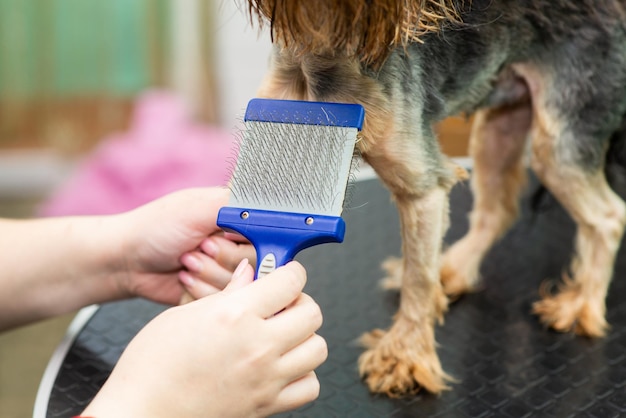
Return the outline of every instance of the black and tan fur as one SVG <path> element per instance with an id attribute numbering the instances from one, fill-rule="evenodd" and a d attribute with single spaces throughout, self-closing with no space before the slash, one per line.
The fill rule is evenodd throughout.
<path id="1" fill-rule="evenodd" d="M 387 263 L 390 283 L 398 283 L 401 289 L 400 306 L 390 330 L 375 330 L 363 338 L 368 347 L 359 360 L 360 371 L 372 391 L 401 397 L 422 387 L 435 394 L 447 388 L 448 377 L 442 369 L 435 350 L 434 327 L 447 309 L 448 297 L 472 290 L 477 285 L 479 266 L 487 251 L 517 218 L 519 194 L 525 183 L 524 155 L 530 139 L 530 165 L 544 185 L 568 211 L 576 223 L 575 252 L 569 275 L 555 294 L 546 293 L 533 310 L 551 328 L 601 338 L 607 330 L 604 301 L 612 275 L 612 266 L 626 223 L 626 206 L 607 184 L 604 167 L 609 141 L 623 126 L 626 105 L 626 0 L 317 0 L 250 0 L 250 11 L 270 21 L 275 48 L 270 72 L 260 89 L 260 96 L 276 98 L 361 103 L 367 109 L 361 151 L 394 196 L 401 219 L 403 261 Z M 470 140 L 470 152 L 475 161 L 472 182 L 475 201 L 469 233 L 440 256 L 443 235 L 448 225 L 448 193 L 460 173 L 440 152 L 433 125 L 447 116 L 460 113 L 476 113 Z"/>

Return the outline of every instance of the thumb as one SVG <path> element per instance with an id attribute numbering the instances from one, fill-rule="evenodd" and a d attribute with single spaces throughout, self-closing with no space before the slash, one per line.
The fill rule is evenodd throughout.
<path id="1" fill-rule="evenodd" d="M 244 287 L 253 282 L 254 275 L 254 271 L 247 258 L 244 258 L 239 264 L 233 273 L 230 281 L 224 289 L 227 292 L 231 292 Z"/>

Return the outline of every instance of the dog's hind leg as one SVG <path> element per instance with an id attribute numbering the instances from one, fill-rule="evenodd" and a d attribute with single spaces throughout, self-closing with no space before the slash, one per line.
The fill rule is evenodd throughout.
<path id="1" fill-rule="evenodd" d="M 474 205 L 470 218 L 470 228 L 467 234 L 448 249 L 445 253 L 442 261 L 441 274 L 442 285 L 447 295 L 454 297 L 471 290 L 476 287 L 479 277 L 479 267 L 484 257 L 495 241 L 502 236 L 518 215 L 518 196 L 525 183 L 526 177 L 523 162 L 523 154 L 532 116 L 531 106 L 529 100 L 523 100 L 517 103 L 483 109 L 476 113 L 470 136 L 470 154 L 473 158 L 474 164 L 471 183 L 474 200 Z"/>
<path id="2" fill-rule="evenodd" d="M 579 334 L 594 337 L 604 336 L 608 326 L 605 317 L 605 298 L 612 275 L 615 257 L 620 244 L 626 222 L 626 205 L 610 188 L 601 167 L 590 172 L 575 164 L 565 164 L 556 152 L 557 138 L 539 125 L 536 130 L 533 145 L 533 167 L 544 184 L 560 202 L 573 218 L 577 227 L 575 242 L 575 255 L 570 268 L 572 277 L 565 277 L 556 294 L 550 294 L 544 289 L 542 293 L 543 299 L 534 304 L 533 311 L 540 316 L 542 322 L 559 331 L 574 331 Z"/>
<path id="3" fill-rule="evenodd" d="M 626 103 L 623 98 L 626 91 L 615 88 L 601 90 L 608 83 L 591 80 L 598 89 L 592 90 L 585 84 L 583 89 L 570 80 L 567 86 L 553 85 L 558 76 L 546 76 L 533 67 L 521 67 L 533 86 L 532 167 L 542 182 L 568 212 L 576 224 L 575 251 L 569 272 L 555 294 L 551 294 L 543 289 L 543 299 L 534 304 L 533 311 L 538 314 L 542 322 L 558 331 L 574 331 L 579 334 L 594 337 L 604 336 L 608 326 L 605 317 L 605 299 L 613 272 L 613 266 L 626 224 L 626 204 L 608 185 L 604 171 L 604 164 L 610 136 L 619 125 Z M 561 88 L 568 89 L 569 96 L 560 95 Z"/>

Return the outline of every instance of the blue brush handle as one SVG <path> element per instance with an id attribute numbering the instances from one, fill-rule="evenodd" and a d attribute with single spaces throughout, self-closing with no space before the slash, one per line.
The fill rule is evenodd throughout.
<path id="1" fill-rule="evenodd" d="M 292 260 L 298 252 L 306 248 L 320 244 L 334 242 L 342 243 L 345 232 L 345 223 L 341 217 L 261 210 L 230 207 L 220 208 L 217 219 L 217 225 L 225 230 L 239 233 L 249 240 L 255 248 L 257 253 L 257 266 L 255 279 L 272 270 L 271 266 L 262 266 L 263 261 L 271 260 L 273 254 L 276 267 L 282 266 Z"/>
<path id="2" fill-rule="evenodd" d="M 343 103 L 319 102 L 267 99 L 256 98 L 249 101 L 243 121 L 255 121 L 275 123 L 286 123 L 331 126 L 354 127 L 360 131 L 364 122 L 365 112 L 363 106 L 357 104 Z"/>

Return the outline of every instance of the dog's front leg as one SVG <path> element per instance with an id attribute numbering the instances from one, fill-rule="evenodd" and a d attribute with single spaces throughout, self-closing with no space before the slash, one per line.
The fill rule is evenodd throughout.
<path id="1" fill-rule="evenodd" d="M 526 140 L 531 122 L 531 109 L 529 101 L 516 104 L 480 110 L 476 113 L 470 137 L 470 153 L 474 161 L 474 166 L 471 185 L 474 198 L 474 205 L 470 218 L 470 229 L 466 235 L 447 250 L 442 260 L 441 279 L 446 294 L 451 297 L 456 297 L 475 288 L 479 280 L 479 268 L 484 257 L 496 240 L 500 238 L 517 217 L 519 195 L 525 184 L 526 172 L 522 159 Z"/>
<path id="2" fill-rule="evenodd" d="M 439 260 L 443 233 L 448 223 L 448 191 L 455 180 L 454 172 L 439 152 L 434 132 L 424 135 L 419 118 L 420 110 L 412 107 L 403 112 L 392 112 L 401 108 L 404 101 L 392 104 L 391 99 L 380 82 L 361 73 L 358 63 L 350 59 L 340 60 L 335 57 L 327 59 L 318 56 L 300 57 L 279 50 L 273 57 L 272 70 L 259 91 L 259 96 L 279 98 L 357 103 L 364 104 L 366 117 L 359 146 L 365 158 L 375 169 L 394 197 L 400 214 L 404 257 L 401 277 L 401 303 L 393 325 L 388 331 L 376 330 L 363 338 L 369 348 L 359 359 L 360 371 L 372 391 L 397 396 L 410 394 L 422 387 L 435 394 L 446 388 L 447 375 L 443 372 L 435 349 L 434 326 L 447 307 L 447 299 L 442 290 L 439 277 Z M 334 86 L 324 90 L 320 86 Z"/>
<path id="3" fill-rule="evenodd" d="M 359 358 L 359 369 L 371 391 L 383 393 L 393 397 L 413 394 L 421 387 L 433 393 L 438 393 L 447 388 L 446 381 L 450 379 L 442 369 L 435 349 L 434 328 L 436 320 L 441 318 L 447 307 L 447 300 L 442 291 L 439 280 L 438 262 L 441 245 L 441 233 L 447 206 L 447 190 L 438 186 L 421 198 L 395 198 L 400 213 L 403 243 L 404 258 L 400 306 L 389 331 L 375 330 L 364 336 L 361 340 L 370 348 Z"/>
<path id="4" fill-rule="evenodd" d="M 389 331 L 375 330 L 363 336 L 362 340 L 368 348 L 359 358 L 359 370 L 371 390 L 394 397 L 413 394 L 421 387 L 432 393 L 438 393 L 447 388 L 446 382 L 451 379 L 442 369 L 436 350 L 434 335 L 435 322 L 440 319 L 447 308 L 447 299 L 442 290 L 439 278 L 439 263 L 443 232 L 448 222 L 448 192 L 453 175 L 447 171 L 443 163 L 435 167 L 427 167 L 433 161 L 443 161 L 439 158 L 423 158 L 423 152 L 415 140 L 402 141 L 402 145 L 389 139 L 384 146 L 373 149 L 378 155 L 367 154 L 367 159 L 378 172 L 384 182 L 391 190 L 399 212 L 401 227 L 403 260 L 402 269 L 400 306 Z M 407 146 L 413 150 L 409 159 L 406 154 L 398 153 L 398 148 L 407 150 Z"/>

